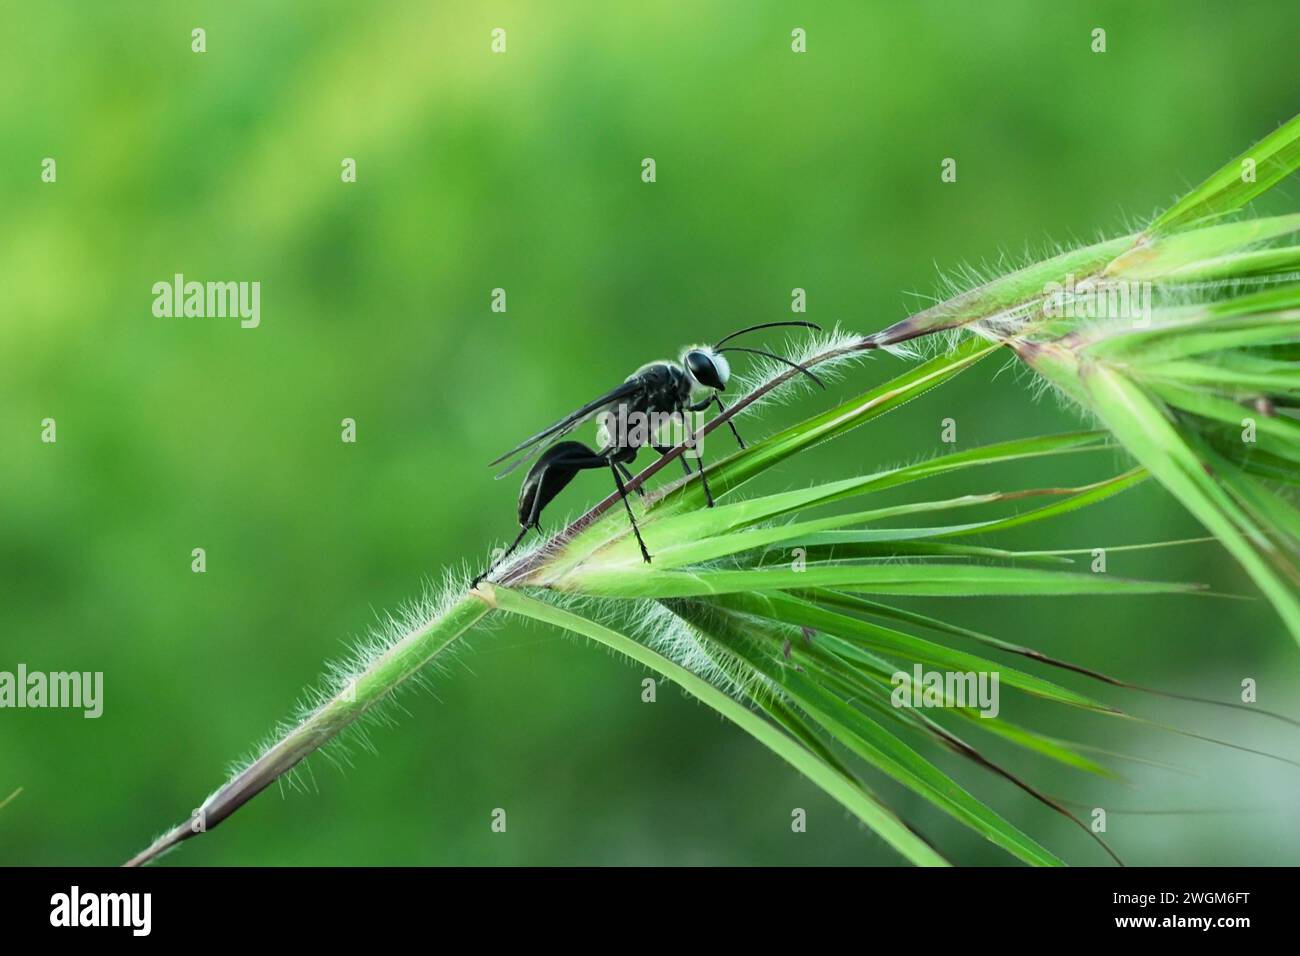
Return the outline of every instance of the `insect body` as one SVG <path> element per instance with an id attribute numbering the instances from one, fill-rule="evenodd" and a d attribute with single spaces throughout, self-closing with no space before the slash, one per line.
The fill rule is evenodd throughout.
<path id="1" fill-rule="evenodd" d="M 534 435 L 489 464 L 496 466 L 511 462 L 496 478 L 504 477 L 535 456 L 537 460 L 526 474 L 518 501 L 519 534 L 509 548 L 472 583 L 476 585 L 516 549 L 529 530 L 540 527 L 541 511 L 582 469 L 609 468 L 646 562 L 652 561 L 627 498 L 625 480 L 633 478 L 628 466 L 646 446 L 664 456 L 674 448 L 660 443 L 663 423 L 683 421 L 685 412 L 700 412 L 712 405 L 725 412 L 719 393 L 725 390 L 731 373 L 724 351 L 737 351 L 766 356 L 796 368 L 821 385 L 820 379 L 805 367 L 764 350 L 721 345 L 737 335 L 766 328 L 796 326 L 820 330 L 810 322 L 773 322 L 753 326 L 728 335 L 712 347 L 700 346 L 685 349 L 680 362 L 660 361 L 642 366 L 621 384 Z M 559 440 L 582 424 L 599 415 L 607 437 L 598 451 L 576 441 Z M 698 458 L 699 471 L 709 508 L 714 505 L 702 457 Z M 741 448 L 745 445 L 731 420 L 727 423 Z M 694 474 L 685 456 L 680 459 L 687 474 Z"/>

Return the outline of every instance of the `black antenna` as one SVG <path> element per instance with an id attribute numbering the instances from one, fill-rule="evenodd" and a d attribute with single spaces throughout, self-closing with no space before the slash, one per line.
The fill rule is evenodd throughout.
<path id="1" fill-rule="evenodd" d="M 734 346 L 726 349 L 714 349 L 718 353 L 729 351 L 740 351 L 763 356 L 775 360 L 800 371 L 809 377 L 825 390 L 825 383 L 806 367 L 776 354 L 758 349 Z"/>
<path id="2" fill-rule="evenodd" d="M 741 329 L 726 336 L 716 343 L 715 349 L 727 341 L 742 334 L 767 328 L 782 327 L 800 327 L 809 328 L 820 332 L 822 328 L 814 323 L 806 321 L 779 321 L 760 324 Z"/>

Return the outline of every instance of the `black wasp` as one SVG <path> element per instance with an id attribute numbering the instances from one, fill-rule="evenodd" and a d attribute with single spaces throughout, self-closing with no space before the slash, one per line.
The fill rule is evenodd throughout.
<path id="1" fill-rule="evenodd" d="M 764 356 L 797 369 L 824 387 L 822 381 L 806 367 L 762 349 L 722 345 L 741 334 L 777 327 L 800 327 L 821 330 L 812 322 L 786 321 L 759 324 L 728 334 L 713 346 L 696 346 L 685 349 L 679 363 L 666 360 L 645 364 L 616 387 L 529 438 L 489 464 L 494 467 L 516 459 L 495 477 L 501 478 L 540 453 L 523 482 L 518 503 L 519 534 L 507 550 L 472 582 L 474 587 L 516 549 L 529 530 L 539 528 L 541 511 L 582 470 L 609 467 L 646 563 L 651 561 L 627 497 L 625 481 L 633 478 L 628 466 L 643 446 L 665 455 L 673 448 L 660 444 L 656 428 L 626 428 L 627 423 L 672 419 L 680 422 L 684 412 L 702 412 L 712 404 L 720 411 L 727 410 L 718 393 L 726 389 L 731 369 L 723 353 L 734 351 Z M 619 426 L 598 452 L 577 441 L 557 441 L 578 426 L 599 415 Z M 699 472 L 709 508 L 714 505 L 702 457 L 697 457 Z M 741 449 L 746 446 L 730 419 L 728 424 Z M 688 476 L 694 474 L 685 454 L 680 459 Z"/>

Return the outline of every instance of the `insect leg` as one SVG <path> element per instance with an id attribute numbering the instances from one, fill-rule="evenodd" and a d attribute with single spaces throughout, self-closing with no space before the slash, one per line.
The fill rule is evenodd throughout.
<path id="1" fill-rule="evenodd" d="M 650 563 L 651 557 L 642 538 L 629 502 L 627 498 L 627 491 L 616 463 L 610 461 L 610 466 L 617 488 L 626 510 L 633 531 L 639 544 L 644 561 Z"/>
<path id="2" fill-rule="evenodd" d="M 732 419 L 727 419 L 727 424 L 741 449 L 747 448 L 746 444 L 739 434 L 737 429 Z M 713 399 L 717 406 L 720 413 L 725 413 L 726 407 L 718 395 L 715 392 Z"/>
<path id="3" fill-rule="evenodd" d="M 682 464 L 687 477 L 694 473 L 690 466 L 688 461 L 684 454 L 679 456 L 679 460 Z M 668 446 L 651 446 L 653 450 L 657 452 L 661 457 L 666 455 L 674 449 Z"/>
<path id="4" fill-rule="evenodd" d="M 481 573 L 474 579 L 471 585 L 471 590 L 475 588 L 504 561 L 508 558 L 519 545 L 530 529 L 537 527 L 535 520 L 533 524 L 524 525 L 511 545 Z"/>
<path id="5" fill-rule="evenodd" d="M 708 507 L 714 507 L 714 501 L 708 484 L 701 451 L 697 455 L 699 471 L 702 480 Z M 692 472 L 684 451 L 679 457 L 687 474 L 691 476 Z M 687 406 L 688 410 L 700 411 L 713 401 L 709 399 L 696 406 Z M 650 446 L 662 456 L 673 450 L 659 446 Z M 695 445 L 697 452 L 699 446 Z"/>
<path id="6" fill-rule="evenodd" d="M 625 464 L 620 462 L 615 465 L 621 473 L 624 479 L 629 482 L 633 480 L 633 476 L 632 474 Z M 645 490 L 641 487 L 637 487 L 635 490 L 638 495 L 643 498 L 645 497 Z"/>
<path id="7" fill-rule="evenodd" d="M 708 482 L 707 476 L 703 460 L 702 453 L 698 459 L 699 474 L 701 478 L 704 491 L 706 497 L 707 507 L 712 508 L 715 504 Z"/>

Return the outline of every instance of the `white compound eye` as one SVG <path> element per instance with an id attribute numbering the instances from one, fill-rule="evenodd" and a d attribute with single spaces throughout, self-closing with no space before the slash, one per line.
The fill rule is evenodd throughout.
<path id="1" fill-rule="evenodd" d="M 719 380 L 721 384 L 720 389 L 724 390 L 729 380 L 730 374 L 730 368 L 728 360 L 722 355 L 714 352 L 711 357 Z"/>
<path id="2" fill-rule="evenodd" d="M 730 370 L 726 360 L 719 355 L 700 349 L 692 349 L 685 354 L 683 363 L 687 371 L 696 382 L 705 387 L 724 391 Z"/>

